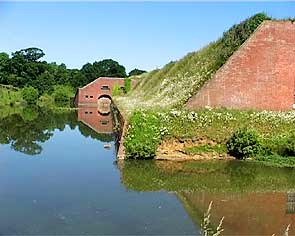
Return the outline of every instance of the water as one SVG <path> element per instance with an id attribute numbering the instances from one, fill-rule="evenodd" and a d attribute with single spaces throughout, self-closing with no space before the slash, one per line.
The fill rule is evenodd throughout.
<path id="1" fill-rule="evenodd" d="M 282 234 L 289 223 L 292 229 L 289 233 L 294 234 L 295 220 L 295 175 L 293 169 L 282 169 L 268 168 L 251 163 L 237 162 L 216 162 L 178 163 L 147 161 L 134 161 L 116 162 L 114 136 L 111 132 L 113 124 L 110 115 L 103 116 L 91 109 L 78 112 L 62 112 L 54 113 L 49 111 L 32 109 L 21 110 L 16 109 L 8 111 L 0 110 L 0 235 L 46 235 L 50 234 L 69 235 L 79 234 L 146 235 L 197 235 L 203 216 L 210 202 L 213 201 L 211 222 L 213 226 L 218 225 L 220 218 L 224 216 L 224 235 L 263 235 Z M 111 144 L 111 149 L 105 149 L 104 144 Z"/>

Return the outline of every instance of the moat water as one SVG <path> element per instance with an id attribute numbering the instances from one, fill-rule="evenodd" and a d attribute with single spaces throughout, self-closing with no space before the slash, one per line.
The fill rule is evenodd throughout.
<path id="1" fill-rule="evenodd" d="M 94 110 L 83 110 L 72 112 L 54 112 L 32 108 L 23 110 L 17 109 L 0 109 L 0 235 L 144 235 L 198 235 L 203 216 L 210 202 L 213 201 L 211 223 L 215 228 L 223 216 L 224 235 L 282 235 L 288 224 L 291 224 L 289 235 L 295 234 L 295 173 L 293 169 L 278 169 L 242 162 L 194 162 L 178 163 L 147 161 L 134 161 L 116 162 L 116 137 L 112 132 L 112 115 L 102 115 Z M 111 148 L 105 148 L 104 144 L 111 144 Z"/>

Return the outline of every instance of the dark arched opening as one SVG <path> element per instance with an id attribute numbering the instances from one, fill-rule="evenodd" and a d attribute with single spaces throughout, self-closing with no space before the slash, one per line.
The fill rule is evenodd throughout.
<path id="1" fill-rule="evenodd" d="M 112 102 L 112 97 L 111 96 L 107 94 L 102 94 L 104 95 L 100 95 L 98 98 L 98 100 L 102 98 L 107 98 L 111 100 Z"/>

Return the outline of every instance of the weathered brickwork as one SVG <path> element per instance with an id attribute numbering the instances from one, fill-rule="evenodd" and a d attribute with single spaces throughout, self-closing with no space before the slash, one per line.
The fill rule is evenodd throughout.
<path id="1" fill-rule="evenodd" d="M 187 103 L 187 107 L 191 109 L 199 108 L 208 106 L 216 108 L 221 107 L 237 109 L 276 110 L 289 110 L 293 109 L 295 90 L 295 23 L 288 21 L 265 21 L 256 31 L 241 47 L 237 52 L 233 54 L 221 69 L 215 74 L 213 78 L 206 83 L 197 94 L 192 97 Z"/>
<path id="2" fill-rule="evenodd" d="M 122 88 L 124 88 L 124 78 L 115 78 L 101 77 L 83 87 L 78 89 L 75 99 L 75 102 L 77 106 L 98 106 L 98 99 L 103 96 L 107 96 L 111 98 L 112 94 L 113 86 L 118 85 Z"/>

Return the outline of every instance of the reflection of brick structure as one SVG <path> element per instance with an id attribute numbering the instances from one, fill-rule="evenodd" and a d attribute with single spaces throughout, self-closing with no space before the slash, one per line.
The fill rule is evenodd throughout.
<path id="1" fill-rule="evenodd" d="M 98 100 L 102 97 L 106 97 L 111 98 L 112 94 L 113 86 L 118 85 L 122 90 L 124 87 L 124 78 L 117 78 L 101 77 L 97 79 L 88 84 L 83 87 L 78 89 L 75 98 L 75 104 L 78 106 L 97 106 L 98 104 Z"/>
<path id="2" fill-rule="evenodd" d="M 200 90 L 197 94 L 189 99 L 187 106 L 192 109 L 208 106 L 211 107 L 222 107 L 240 109 L 279 110 L 292 110 L 294 102 L 295 80 L 295 24 L 289 21 L 265 21 L 248 40 L 244 43 L 240 49 L 233 54 L 225 64 Z"/>
<path id="3" fill-rule="evenodd" d="M 113 133 L 113 121 L 112 117 L 111 112 L 110 112 L 106 114 L 101 114 L 97 107 L 80 107 L 78 111 L 78 121 L 80 121 L 98 133 Z"/>
<path id="4" fill-rule="evenodd" d="M 184 204 L 185 207 L 192 219 L 198 226 L 201 222 L 203 215 L 206 211 L 210 202 L 213 201 L 213 205 L 211 213 L 211 221 L 215 227 L 217 226 L 221 218 L 224 217 L 223 226 L 225 230 L 221 235 L 283 235 L 284 232 L 288 224 L 292 224 L 288 235 L 295 235 L 295 214 L 291 214 L 289 206 L 294 194 L 281 192 L 269 193 L 231 193 L 233 194 L 224 193 L 186 192 L 182 192 L 177 194 Z"/>

